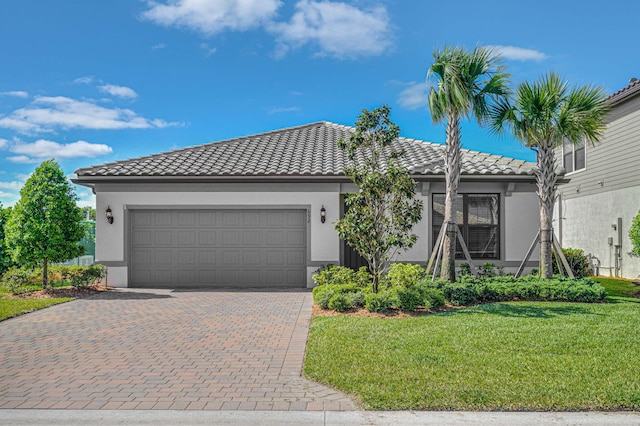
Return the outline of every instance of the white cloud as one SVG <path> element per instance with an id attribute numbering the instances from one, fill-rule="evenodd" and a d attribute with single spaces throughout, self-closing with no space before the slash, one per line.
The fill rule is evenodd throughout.
<path id="1" fill-rule="evenodd" d="M 429 85 L 425 82 L 413 82 L 405 84 L 407 85 L 400 93 L 398 97 L 398 103 L 403 107 L 410 110 L 415 110 L 428 105 L 428 91 Z"/>
<path id="2" fill-rule="evenodd" d="M 7 145 L 8 147 L 8 141 L 5 139 L 0 138 L 0 149 L 4 149 Z"/>
<path id="3" fill-rule="evenodd" d="M 208 56 L 209 56 L 216 53 L 217 52 L 217 48 L 215 47 L 210 47 L 209 44 L 205 43 L 201 43 L 200 46 L 200 48 L 204 50 L 207 57 Z"/>
<path id="4" fill-rule="evenodd" d="M 37 159 L 35 159 L 25 155 L 21 155 L 17 156 L 10 156 L 5 158 L 11 162 L 19 164 L 30 164 L 37 163 L 40 161 Z"/>
<path id="5" fill-rule="evenodd" d="M 226 30 L 245 30 L 259 26 L 271 19 L 282 4 L 280 0 L 229 0 L 217 1 L 195 0 L 169 0 L 165 2 L 147 1 L 149 9 L 142 14 L 142 18 L 149 20 L 159 25 L 171 27 L 184 27 L 207 35 L 211 35 Z"/>
<path id="6" fill-rule="evenodd" d="M 292 112 L 296 112 L 301 110 L 301 108 L 297 106 L 292 106 L 294 107 L 276 107 L 269 110 L 269 114 L 281 113 Z"/>
<path id="7" fill-rule="evenodd" d="M 154 45 L 150 48 L 153 50 L 157 50 L 166 48 L 168 46 L 164 43 L 159 43 Z"/>
<path id="8" fill-rule="evenodd" d="M 135 98 L 139 95 L 132 89 L 128 87 L 108 84 L 97 87 L 99 90 L 104 93 L 123 98 Z"/>
<path id="9" fill-rule="evenodd" d="M 19 191 L 22 187 L 24 184 L 24 182 L 15 181 L 12 181 L 8 182 L 0 182 L 0 189 L 4 189 L 8 190 Z"/>
<path id="10" fill-rule="evenodd" d="M 11 96 L 15 97 L 26 98 L 29 96 L 27 91 L 6 91 L 4 92 L 0 92 L 0 95 L 5 96 Z"/>
<path id="11" fill-rule="evenodd" d="M 11 147 L 9 151 L 21 155 L 14 157 L 12 161 L 16 162 L 29 161 L 26 159 L 35 159 L 54 158 L 52 157 L 63 159 L 67 158 L 88 157 L 96 157 L 102 155 L 110 154 L 113 150 L 110 146 L 103 144 L 94 144 L 80 140 L 72 143 L 62 144 L 47 140 L 42 139 L 32 143 L 18 143 Z"/>
<path id="12" fill-rule="evenodd" d="M 80 77 L 75 79 L 73 82 L 79 84 L 89 84 L 94 82 L 95 81 L 94 77 L 88 76 L 83 76 L 85 77 Z"/>
<path id="13" fill-rule="evenodd" d="M 547 58 L 547 55 L 541 52 L 536 50 L 512 46 L 494 45 L 486 46 L 492 49 L 496 52 L 500 54 L 506 59 L 522 61 L 541 61 Z"/>
<path id="14" fill-rule="evenodd" d="M 112 108 L 107 108 L 88 101 L 81 101 L 61 96 L 55 97 L 38 97 L 27 107 L 16 110 L 10 115 L 0 119 L 0 128 L 7 128 L 24 133 L 50 132 L 57 128 L 69 129 L 74 128 L 101 129 L 133 129 L 160 128 L 171 126 L 180 125 L 180 123 L 167 122 L 160 119 L 148 119 L 140 116 L 130 109 Z"/>
<path id="15" fill-rule="evenodd" d="M 273 23 L 268 27 L 276 36 L 278 44 L 277 56 L 283 56 L 291 49 L 297 48 L 308 43 L 316 44 L 318 48 L 317 56 L 331 56 L 339 58 L 352 58 L 377 55 L 384 53 L 392 44 L 390 23 L 386 9 L 381 6 L 366 10 L 362 10 L 343 2 L 301 0 L 296 5 L 296 12 L 288 23 Z"/>

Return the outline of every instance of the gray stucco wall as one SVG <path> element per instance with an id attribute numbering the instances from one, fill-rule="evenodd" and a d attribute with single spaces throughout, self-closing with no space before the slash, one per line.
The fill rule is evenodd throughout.
<path id="1" fill-rule="evenodd" d="M 308 242 L 307 287 L 313 286 L 311 275 L 320 265 L 327 263 L 340 264 L 340 242 L 332 224 L 338 219 L 340 210 L 340 194 L 353 189 L 347 185 L 323 183 L 291 184 L 254 183 L 250 184 L 118 184 L 100 184 L 96 186 L 97 212 L 104 212 L 108 205 L 112 210 L 115 219 L 113 225 L 98 219 L 96 230 L 96 260 L 109 266 L 109 285 L 126 287 L 128 283 L 127 224 L 128 210 L 139 208 L 195 207 L 204 208 L 266 206 L 307 209 L 309 218 Z M 459 191 L 473 193 L 499 193 L 501 201 L 501 258 L 493 263 L 506 266 L 508 271 L 515 270 L 525 254 L 539 226 L 537 197 L 534 191 L 535 185 L 528 183 L 520 183 L 509 188 L 506 183 L 487 182 L 479 183 L 462 182 Z M 431 242 L 431 194 L 444 192 L 444 184 L 420 185 L 424 189 L 416 195 L 424 202 L 425 210 L 422 220 L 413 228 L 419 238 L 415 246 L 400 256 L 398 261 L 425 262 L 430 253 Z M 320 220 L 320 210 L 323 205 L 326 209 L 327 219 L 323 225 Z M 536 251 L 531 260 L 538 259 Z"/>

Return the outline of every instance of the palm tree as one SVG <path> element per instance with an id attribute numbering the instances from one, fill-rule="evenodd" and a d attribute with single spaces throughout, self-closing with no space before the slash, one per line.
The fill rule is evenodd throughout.
<path id="1" fill-rule="evenodd" d="M 540 203 L 540 275 L 547 278 L 552 278 L 552 242 L 553 234 L 552 225 L 553 209 L 556 196 L 557 178 L 554 150 L 566 141 L 576 144 L 585 140 L 591 143 L 597 142 L 602 136 L 605 126 L 605 117 L 607 112 L 606 95 L 602 88 L 588 85 L 572 88 L 556 74 L 549 73 L 534 84 L 525 82 L 519 85 L 514 100 L 503 100 L 492 108 L 490 123 L 493 131 L 500 133 L 509 128 L 512 134 L 526 146 L 537 151 L 537 166 L 534 170 L 536 178 Z"/>
<path id="2" fill-rule="evenodd" d="M 501 62 L 501 57 L 491 49 L 479 46 L 468 52 L 462 47 L 447 46 L 441 51 L 433 51 L 434 62 L 429 69 L 427 77 L 435 81 L 429 92 L 428 101 L 432 119 L 434 123 L 446 122 L 446 137 L 444 166 L 446 187 L 444 221 L 443 226 L 447 226 L 442 260 L 441 279 L 455 281 L 456 218 L 455 203 L 460 175 L 461 142 L 460 129 L 461 119 L 473 116 L 480 124 L 486 119 L 490 111 L 490 105 L 508 94 L 507 85 L 510 77 Z"/>

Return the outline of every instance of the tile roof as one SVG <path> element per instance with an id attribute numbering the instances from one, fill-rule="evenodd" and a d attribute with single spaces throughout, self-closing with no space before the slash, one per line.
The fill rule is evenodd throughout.
<path id="1" fill-rule="evenodd" d="M 612 106 L 640 92 L 640 80 L 636 79 L 631 79 L 629 84 L 623 88 L 617 91 L 610 95 L 607 99 L 610 105 Z"/>
<path id="2" fill-rule="evenodd" d="M 75 170 L 79 181 L 91 181 L 92 177 L 240 177 L 266 177 L 273 176 L 310 177 L 343 176 L 342 170 L 348 162 L 346 154 L 336 147 L 340 138 L 348 138 L 355 128 L 328 122 L 319 122 L 310 124 L 176 150 L 163 153 L 83 168 Z M 463 149 L 461 162 L 463 175 L 531 175 L 535 163 Z M 444 175 L 443 158 L 443 145 L 400 137 L 393 144 L 394 149 L 403 149 L 407 154 L 401 162 L 415 175 Z"/>

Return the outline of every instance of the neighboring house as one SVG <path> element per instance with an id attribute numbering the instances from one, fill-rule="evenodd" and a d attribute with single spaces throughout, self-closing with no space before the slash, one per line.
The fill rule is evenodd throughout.
<path id="1" fill-rule="evenodd" d="M 610 96 L 608 100 L 611 109 L 602 141 L 594 146 L 564 144 L 557 152 L 557 158 L 566 170 L 566 177 L 570 182 L 559 187 L 559 197 L 556 206 L 556 221 L 555 230 L 563 247 L 579 248 L 592 257 L 596 273 L 637 279 L 640 275 L 640 259 L 629 256 L 632 247 L 628 235 L 632 221 L 640 209 L 640 81 L 633 78 L 629 85 Z"/>
<path id="2" fill-rule="evenodd" d="M 344 211 L 344 194 L 355 191 L 356 187 L 341 173 L 348 159 L 336 146 L 339 138 L 348 138 L 355 128 L 326 122 L 295 127 L 86 168 L 77 169 L 75 183 L 93 188 L 97 198 L 96 261 L 109 267 L 109 285 L 145 287 L 312 287 L 311 275 L 321 265 L 329 263 L 357 267 L 362 262 L 338 237 L 333 225 Z M 538 207 L 532 163 L 463 149 L 458 221 L 476 264 L 490 262 L 515 271 L 539 228 Z M 442 145 L 399 137 L 393 146 L 407 151 L 404 163 L 418 183 L 417 197 L 423 200 L 425 209 L 422 220 L 414 227 L 419 242 L 399 260 L 424 263 L 427 259 L 441 223 L 444 197 Z M 114 219 L 111 225 L 104 216 L 108 208 Z M 528 266 L 536 266 L 537 253 Z M 325 212 L 327 220 L 322 220 L 321 211 Z"/>

